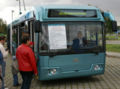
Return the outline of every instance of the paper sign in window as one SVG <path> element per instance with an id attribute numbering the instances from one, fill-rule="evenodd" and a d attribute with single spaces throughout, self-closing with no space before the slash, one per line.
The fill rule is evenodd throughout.
<path id="1" fill-rule="evenodd" d="M 66 33 L 66 29 L 64 24 L 60 25 L 61 24 L 51 24 L 53 25 L 48 25 L 49 37 L 50 50 L 51 49 L 66 49 L 67 47 Z"/>

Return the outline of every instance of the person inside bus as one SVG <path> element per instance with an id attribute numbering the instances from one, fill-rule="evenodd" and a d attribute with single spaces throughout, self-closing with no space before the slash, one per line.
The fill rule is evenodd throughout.
<path id="1" fill-rule="evenodd" d="M 77 36 L 73 41 L 72 48 L 72 49 L 77 50 L 86 45 L 87 43 L 86 38 L 85 40 L 85 36 L 84 38 L 83 35 L 81 31 L 78 31 Z"/>

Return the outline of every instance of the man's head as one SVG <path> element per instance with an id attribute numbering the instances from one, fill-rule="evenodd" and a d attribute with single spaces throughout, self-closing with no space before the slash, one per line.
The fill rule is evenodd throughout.
<path id="1" fill-rule="evenodd" d="M 4 46 L 5 40 L 6 42 L 6 37 L 4 36 L 0 36 L 0 41 Z"/>
<path id="2" fill-rule="evenodd" d="M 82 32 L 80 30 L 77 34 L 78 39 L 79 38 L 82 38 Z"/>
<path id="3" fill-rule="evenodd" d="M 30 39 L 28 35 L 24 35 L 21 40 L 21 42 L 27 45 L 31 44 L 30 43 Z"/>

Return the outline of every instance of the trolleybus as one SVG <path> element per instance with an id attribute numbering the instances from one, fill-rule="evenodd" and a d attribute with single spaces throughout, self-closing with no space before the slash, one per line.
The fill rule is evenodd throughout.
<path id="1" fill-rule="evenodd" d="M 116 29 L 116 22 L 114 18 L 110 13 L 106 13 L 102 12 L 98 8 L 90 6 L 51 6 L 48 5 L 44 6 L 39 6 L 35 7 L 32 11 L 29 12 L 17 19 L 12 22 L 12 29 L 10 29 L 10 25 L 9 24 L 8 35 L 8 39 L 9 39 L 8 43 L 10 47 L 12 50 L 12 54 L 15 55 L 16 49 L 21 43 L 21 38 L 24 34 L 28 33 L 30 37 L 30 40 L 34 42 L 34 46 L 33 48 L 37 60 L 37 64 L 39 80 L 47 80 L 65 78 L 73 77 L 88 76 L 103 74 L 105 70 L 105 62 L 106 56 L 105 51 L 106 53 L 105 46 L 105 31 L 106 33 L 105 26 L 105 22 L 104 17 L 106 17 L 110 19 L 112 23 L 113 31 L 117 30 Z"/>

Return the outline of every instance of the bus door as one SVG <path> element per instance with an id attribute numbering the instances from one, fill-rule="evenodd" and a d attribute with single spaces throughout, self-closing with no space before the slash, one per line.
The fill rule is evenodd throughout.
<path id="1" fill-rule="evenodd" d="M 21 43 L 21 36 L 22 38 L 25 34 L 26 35 L 30 36 L 30 41 L 34 42 L 34 35 L 33 24 L 33 20 L 29 20 L 31 21 L 26 21 L 21 23 L 20 25 L 19 23 L 19 46 Z"/>

